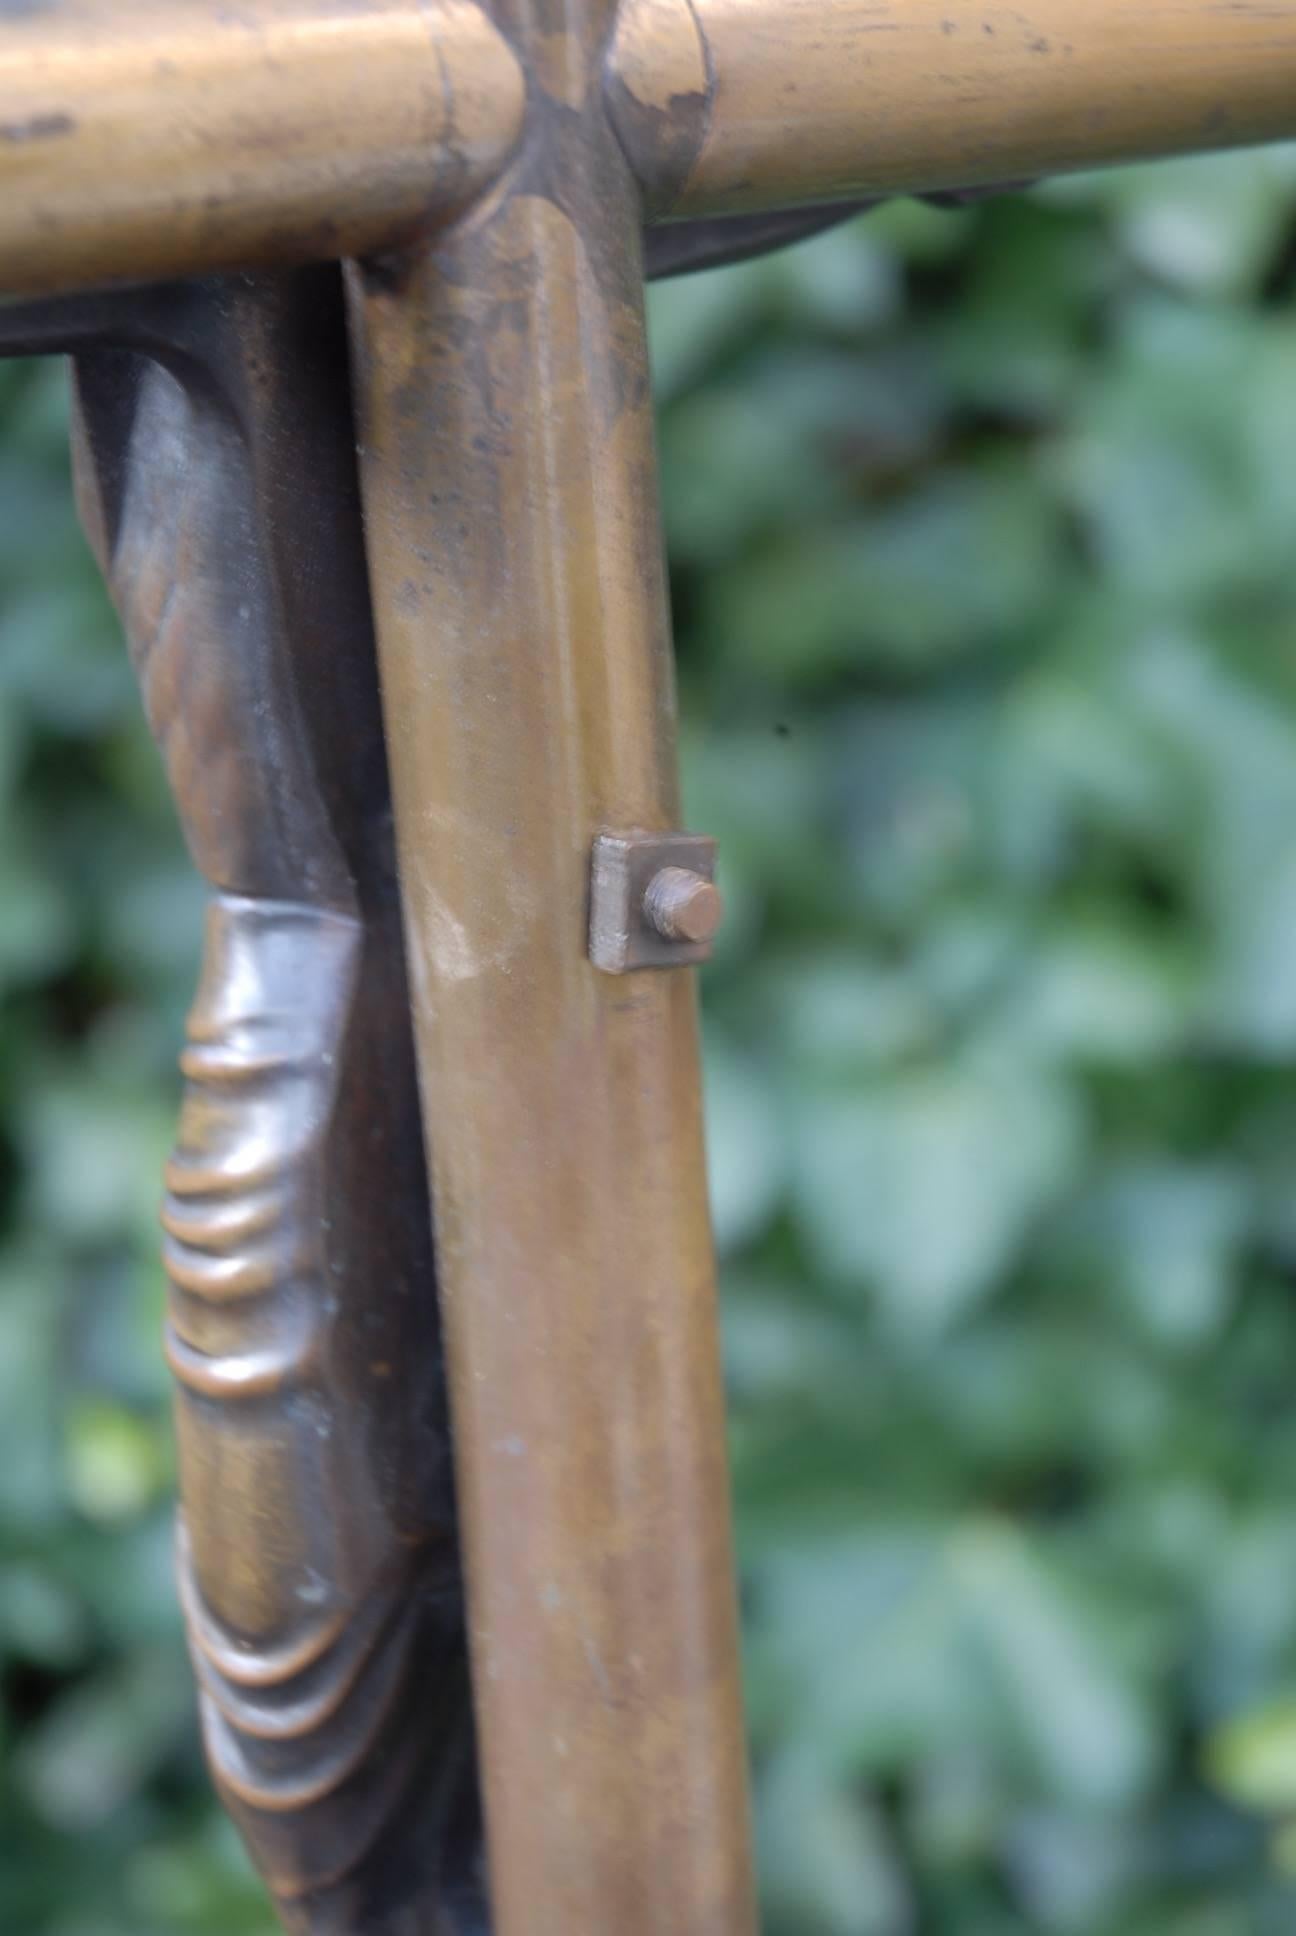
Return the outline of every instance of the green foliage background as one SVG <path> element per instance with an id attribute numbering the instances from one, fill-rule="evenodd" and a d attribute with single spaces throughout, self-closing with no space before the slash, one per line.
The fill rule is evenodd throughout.
<path id="1" fill-rule="evenodd" d="M 1296 1901 L 1296 153 L 1281 151 L 1075 181 L 960 214 L 900 203 L 778 259 L 654 292 L 666 505 L 676 591 L 691 823 L 720 835 L 732 918 L 706 988 L 715 1203 L 722 1260 L 758 1811 L 768 1936 L 1286 1936 Z M 152 1214 L 176 1096 L 173 1057 L 194 972 L 199 908 L 119 644 L 70 519 L 56 370 L 0 368 L 0 1930 L 7 1936 L 267 1936 L 268 1917 L 203 1784 L 169 1575 L 170 1457 Z"/>

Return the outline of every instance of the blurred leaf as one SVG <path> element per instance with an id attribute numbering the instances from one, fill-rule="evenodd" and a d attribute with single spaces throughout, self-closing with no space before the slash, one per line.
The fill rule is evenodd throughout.
<path id="1" fill-rule="evenodd" d="M 89 1519 L 108 1522 L 136 1517 L 156 1496 L 160 1486 L 169 1476 L 147 1424 L 121 1407 L 99 1402 L 84 1402 L 71 1413 L 68 1437 L 69 1491 L 72 1501 Z"/>
<path id="2" fill-rule="evenodd" d="M 140 1658 L 90 1681 L 65 1696 L 30 1735 L 18 1758 L 16 1774 L 38 1812 L 55 1825 L 71 1831 L 92 1829 L 133 1798 L 172 1743 L 179 1728 L 188 1721 L 193 1699 L 179 1661 Z"/>
<path id="3" fill-rule="evenodd" d="M 1168 1345 L 1196 1343 L 1212 1335 L 1225 1320 L 1236 1288 L 1240 1249 L 1249 1229 L 1249 1206 L 1246 1188 L 1237 1173 L 1222 1166 L 1144 1164 L 1127 1166 L 1114 1179 L 1106 1198 L 1103 1243 L 1115 1269 L 1117 1285 L 1131 1302 L 1138 1321 Z"/>
<path id="4" fill-rule="evenodd" d="M 868 663 L 925 671 L 991 646 L 1038 623 L 1064 561 L 1060 528 L 1051 503 L 1017 474 L 990 464 L 974 471 L 950 469 L 850 525 L 822 525 L 779 538 L 736 568 L 716 573 L 708 595 L 708 618 L 719 649 L 758 672 L 777 670 L 792 687 Z"/>
<path id="5" fill-rule="evenodd" d="M 1085 1628 L 1058 1581 L 1052 1579 L 1022 1538 L 1006 1527 L 985 1524 L 964 1532 L 954 1554 L 958 1572 L 975 1610 L 979 1642 L 987 1668 L 1011 1715 L 1013 1729 L 1047 1788 L 1062 1797 L 1093 1809 L 1125 1806 L 1145 1790 L 1157 1769 L 1158 1748 L 1150 1716 L 1111 1658 Z"/>
<path id="6" fill-rule="evenodd" d="M 799 1123 L 795 1199 L 805 1236 L 823 1269 L 846 1283 L 873 1287 L 896 1324 L 917 1332 L 938 1330 L 978 1302 L 1012 1266 L 1039 1216 L 1055 1201 L 1068 1180 L 1082 1134 L 1079 1114 L 1068 1090 L 1041 1072 L 969 1064 L 901 1076 L 850 1097 L 826 1096 L 805 1106 Z"/>
<path id="7" fill-rule="evenodd" d="M 717 1244 L 722 1254 L 757 1236 L 770 1221 L 779 1200 L 785 1163 L 782 1135 L 772 1097 L 765 1091 L 756 1070 L 712 1043 L 706 1060 L 706 1098 L 711 1206 Z"/>
<path id="8" fill-rule="evenodd" d="M 777 1758 L 761 1782 L 758 1817 L 759 1844 L 769 1876 L 768 1899 L 774 1922 L 801 1936 L 904 1936 L 915 1927 L 908 1889 L 880 1815 L 865 1794 L 844 1789 L 808 1753 L 793 1750 Z"/>
<path id="9" fill-rule="evenodd" d="M 1253 292 L 1282 242 L 1289 222 L 1291 179 L 1290 153 L 1273 150 L 1185 158 L 1168 165 L 1127 170 L 1106 190 L 1118 214 L 1118 236 L 1141 267 L 1185 289 L 1215 295 Z"/>
<path id="10" fill-rule="evenodd" d="M 1296 1812 L 1296 1699 L 1286 1697 L 1232 1722 L 1217 1733 L 1208 1750 L 1208 1766 L 1212 1779 L 1229 1798 L 1241 1806 L 1270 1813 Z"/>

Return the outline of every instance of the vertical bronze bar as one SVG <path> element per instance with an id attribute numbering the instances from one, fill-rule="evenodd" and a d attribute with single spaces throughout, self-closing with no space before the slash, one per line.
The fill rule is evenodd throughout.
<path id="1" fill-rule="evenodd" d="M 605 0 L 517 0 L 505 21 L 532 78 L 531 121 L 521 164 L 492 199 L 432 249 L 382 273 L 351 272 L 365 499 L 449 1358 L 496 1936 L 744 1936 L 752 1927 L 738 1660 L 691 972 L 601 975 L 585 954 L 590 847 L 599 831 L 678 825 L 673 686 L 645 349 L 637 192 L 599 102 L 598 59 L 610 16 Z"/>

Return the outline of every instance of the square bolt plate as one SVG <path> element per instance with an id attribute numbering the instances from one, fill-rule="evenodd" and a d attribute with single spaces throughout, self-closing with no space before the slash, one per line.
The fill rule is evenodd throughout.
<path id="1" fill-rule="evenodd" d="M 654 878 L 665 869 L 682 869 L 708 883 L 714 880 L 716 842 L 708 836 L 637 831 L 598 835 L 593 846 L 590 895 L 589 954 L 594 966 L 614 975 L 640 969 L 687 966 L 709 959 L 712 942 L 671 938 L 654 927 L 645 909 L 645 895 Z"/>

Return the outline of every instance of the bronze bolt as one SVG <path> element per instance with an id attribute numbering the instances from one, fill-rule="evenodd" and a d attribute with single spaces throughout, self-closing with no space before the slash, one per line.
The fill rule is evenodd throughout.
<path id="1" fill-rule="evenodd" d="M 644 915 L 654 930 L 665 939 L 696 944 L 710 943 L 718 931 L 723 915 L 722 895 L 714 882 L 689 869 L 677 866 L 668 866 L 659 870 L 650 881 L 643 898 Z"/>

